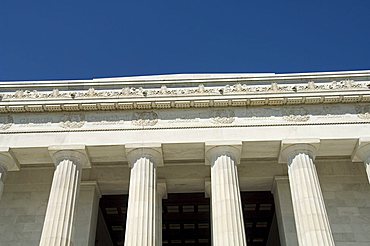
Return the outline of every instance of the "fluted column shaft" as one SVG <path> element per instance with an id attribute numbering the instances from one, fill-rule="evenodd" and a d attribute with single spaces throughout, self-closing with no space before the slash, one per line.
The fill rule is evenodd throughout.
<path id="1" fill-rule="evenodd" d="M 72 240 L 73 224 L 74 224 L 76 208 L 81 177 L 81 167 L 85 157 L 80 154 L 81 153 L 70 151 L 60 151 L 55 154 L 56 167 L 54 174 L 50 193 L 40 242 L 40 246 L 73 245 Z"/>
<path id="2" fill-rule="evenodd" d="M 219 146 L 208 151 L 209 158 L 211 166 L 211 183 L 212 219 L 212 240 L 214 246 L 243 246 L 247 245 L 246 241 L 242 210 L 238 177 L 237 172 L 235 151 L 233 147 L 227 146 Z"/>
<path id="3" fill-rule="evenodd" d="M 135 156 L 134 160 L 131 161 L 131 169 L 130 180 L 129 195 L 125 239 L 125 246 L 154 246 L 156 241 L 156 224 L 157 226 L 156 217 L 157 214 L 156 209 L 156 202 L 157 198 L 156 189 L 156 166 L 151 155 L 143 154 L 140 156 Z"/>
<path id="4" fill-rule="evenodd" d="M 293 150 L 288 157 L 288 172 L 294 213 L 297 231 L 298 241 L 300 246 L 325 245 L 335 245 L 332 234 L 326 210 L 322 193 L 320 186 L 316 168 L 313 161 L 312 152 L 304 150 Z"/>

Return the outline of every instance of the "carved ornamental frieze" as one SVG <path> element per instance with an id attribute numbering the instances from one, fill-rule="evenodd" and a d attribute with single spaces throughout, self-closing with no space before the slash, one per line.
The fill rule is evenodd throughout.
<path id="1" fill-rule="evenodd" d="M 136 112 L 133 117 L 132 124 L 136 126 L 153 126 L 157 124 L 158 120 L 158 116 L 155 112 L 151 111 L 147 111 L 145 112 Z"/>
<path id="2" fill-rule="evenodd" d="M 370 113 L 368 112 L 364 113 L 361 113 L 357 115 L 358 117 L 359 118 L 365 120 L 370 120 Z"/>
<path id="3" fill-rule="evenodd" d="M 10 115 L 0 115 L 0 130 L 6 130 L 8 129 L 12 126 L 13 122 L 13 117 Z"/>
<path id="4" fill-rule="evenodd" d="M 218 109 L 212 111 L 211 122 L 214 124 L 230 124 L 234 122 L 235 118 L 235 114 L 233 110 L 229 109 Z"/>
<path id="5" fill-rule="evenodd" d="M 72 114 L 65 114 L 62 118 L 60 123 L 60 127 L 67 129 L 77 129 L 83 127 L 85 123 L 84 116 L 83 114 L 79 114 L 75 113 L 76 114 L 70 113 Z"/>
<path id="6" fill-rule="evenodd" d="M 307 104 L 357 103 L 365 103 L 370 102 L 370 82 L 345 79 L 340 81 L 318 82 L 310 80 L 294 83 L 272 82 L 268 84 L 252 84 L 233 81 L 229 86 L 226 80 L 225 85 L 211 84 L 199 84 L 186 87 L 161 85 L 143 87 L 137 86 L 125 86 L 121 88 L 104 89 L 91 87 L 83 90 L 64 90 L 56 88 L 45 90 L 36 90 L 18 89 L 12 92 L 0 92 L 0 113 L 43 112 L 75 111 L 118 110 L 152 109 L 206 107 L 231 106 L 235 107 L 252 106 L 273 106 Z M 287 120 L 294 120 L 294 117 L 288 117 Z"/>
<path id="7" fill-rule="evenodd" d="M 333 104 L 331 105 L 308 105 L 302 106 L 298 105 L 281 107 L 268 106 L 241 108 L 243 107 L 222 107 L 210 109 L 206 108 L 180 109 L 142 110 L 105 111 L 85 112 L 33 113 L 22 113 L 10 115 L 8 114 L 0 114 L 0 133 L 13 132 L 28 132 L 93 131 L 130 130 L 155 129 L 198 128 L 227 127 L 249 127 L 306 125 L 347 124 L 359 123 L 366 124 L 370 124 L 370 104 L 347 104 L 345 105 Z"/>
<path id="8" fill-rule="evenodd" d="M 165 85 L 163 85 L 159 88 L 152 88 L 146 89 L 142 87 L 125 87 L 121 89 L 103 90 L 99 90 L 92 87 L 86 90 L 72 91 L 59 91 L 57 88 L 50 91 L 26 90 L 18 90 L 13 93 L 4 93 L 0 94 L 3 100 L 12 100 L 16 99 L 20 100 L 33 99 L 64 99 L 76 99 L 91 98 L 144 97 L 180 96 L 214 95 L 239 94 L 250 94 L 273 93 L 289 93 L 323 91 L 350 90 L 366 90 L 370 88 L 370 82 L 356 82 L 352 80 L 343 80 L 339 81 L 333 81 L 329 83 L 316 83 L 312 80 L 302 84 L 280 84 L 276 82 L 273 82 L 269 85 L 251 85 L 239 83 L 236 83 L 232 85 L 216 86 L 205 86 L 204 84 L 200 84 L 196 87 L 182 88 L 169 88 Z"/>
<path id="9" fill-rule="evenodd" d="M 43 82 L 5 82 L 0 85 L 0 133 L 19 132 L 68 131 L 100 131 L 183 128 L 266 126 L 304 125 L 370 123 L 370 71 L 360 72 L 317 73 L 301 74 L 287 74 L 277 75 L 273 74 L 209 75 L 187 75 L 122 78 Z"/>

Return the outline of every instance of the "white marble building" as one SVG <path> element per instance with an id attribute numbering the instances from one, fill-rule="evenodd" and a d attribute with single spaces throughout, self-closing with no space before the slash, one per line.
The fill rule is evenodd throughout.
<path id="1" fill-rule="evenodd" d="M 137 246 L 180 245 L 288 245 L 307 245 L 368 246 L 370 241 L 370 71 L 288 74 L 214 74 L 172 75 L 62 81 L 0 82 L 0 246 L 41 245 L 114 245 Z M 201 194 L 199 201 L 206 203 L 198 206 L 196 211 L 208 211 L 210 221 L 208 238 L 197 237 L 192 231 L 202 226 L 175 221 L 182 216 L 165 216 L 165 212 L 178 211 L 193 219 L 194 208 L 183 200 L 176 206 L 168 205 L 172 196 L 175 202 L 188 197 L 192 200 L 192 194 Z M 248 204 L 248 194 L 263 194 L 271 194 L 274 216 L 265 222 L 249 221 L 249 215 L 258 208 L 262 219 L 269 206 Z M 102 197 L 113 197 L 128 196 L 128 201 L 116 208 L 103 207 Z M 123 222 L 112 226 L 106 216 L 117 214 L 124 214 Z M 255 233 L 264 228 L 269 230 L 266 238 Z M 121 239 L 115 240 L 112 233 L 119 231 Z M 175 239 L 173 235 L 186 235 Z M 174 222 L 164 222 L 172 218 Z"/>

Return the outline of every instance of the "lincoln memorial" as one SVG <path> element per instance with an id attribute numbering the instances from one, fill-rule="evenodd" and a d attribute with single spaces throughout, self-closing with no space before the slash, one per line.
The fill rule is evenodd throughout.
<path id="1" fill-rule="evenodd" d="M 330 246 L 370 246 L 370 71 L 349 71 L 287 74 L 262 73 L 250 74 L 195 74 L 163 75 L 75 80 L 0 82 L 0 246 L 196 246 Z"/>

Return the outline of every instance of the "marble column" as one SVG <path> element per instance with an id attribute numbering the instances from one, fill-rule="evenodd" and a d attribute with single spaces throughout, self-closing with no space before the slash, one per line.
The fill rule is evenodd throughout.
<path id="1" fill-rule="evenodd" d="M 8 171 L 19 171 L 19 164 L 15 161 L 10 153 L 9 148 L 0 148 L 0 201 L 3 193 L 4 185 L 7 175 Z"/>
<path id="2" fill-rule="evenodd" d="M 352 160 L 355 161 L 362 161 L 364 164 L 365 169 L 369 183 L 370 183 L 370 138 L 360 138 L 359 140 L 356 148 L 353 155 L 352 156 Z"/>
<path id="3" fill-rule="evenodd" d="M 315 165 L 313 161 L 319 146 L 319 140 L 313 140 L 306 143 L 301 141 L 298 143 L 287 141 L 282 144 L 281 158 L 288 163 L 288 173 L 294 214 L 298 240 L 300 246 L 306 246 L 316 245 L 318 246 L 335 245 L 334 242 L 322 193 Z"/>
<path id="4" fill-rule="evenodd" d="M 156 215 L 157 219 L 155 220 L 157 221 L 156 228 L 156 246 L 162 246 L 162 199 L 168 198 L 167 197 L 167 195 L 166 184 L 164 180 L 161 180 L 157 182 L 157 184 L 156 211 L 157 214 Z"/>
<path id="5" fill-rule="evenodd" d="M 127 214 L 125 240 L 124 246 L 152 246 L 156 245 L 156 235 L 158 231 L 157 227 L 158 223 L 157 219 L 158 213 L 156 209 L 157 191 L 157 181 L 156 172 L 157 166 L 163 163 L 161 153 L 161 149 L 144 147 L 134 147 L 126 145 L 126 151 L 131 169 L 129 190 L 129 194 Z"/>
<path id="6" fill-rule="evenodd" d="M 214 246 L 223 246 L 227 245 L 232 246 L 246 246 L 246 240 L 242 210 L 238 177 L 236 165 L 239 163 L 241 150 L 241 142 L 240 144 L 228 145 L 206 144 L 206 157 L 207 161 L 211 166 L 211 181 L 212 231 L 212 241 Z"/>
<path id="7" fill-rule="evenodd" d="M 81 177 L 82 166 L 86 164 L 88 161 L 85 153 L 82 153 L 76 150 L 68 150 L 66 149 L 53 152 L 52 156 L 56 169 L 55 169 L 48 202 L 41 238 L 40 242 L 40 246 L 73 245 L 72 240 L 72 235 L 76 212 L 76 207 Z"/>

